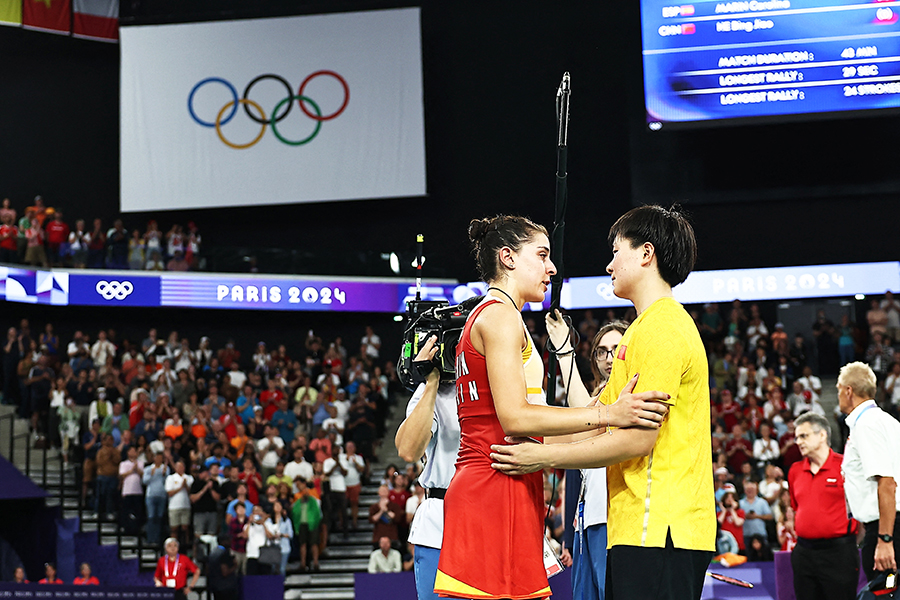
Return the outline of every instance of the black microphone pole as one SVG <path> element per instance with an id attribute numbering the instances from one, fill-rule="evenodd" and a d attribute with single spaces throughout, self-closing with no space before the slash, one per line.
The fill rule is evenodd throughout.
<path id="1" fill-rule="evenodd" d="M 565 220 L 567 201 L 567 137 L 569 113 L 570 85 L 570 73 L 565 72 L 557 92 L 556 101 L 558 128 L 558 139 L 556 185 L 555 214 L 551 240 L 552 252 L 552 259 L 557 269 L 556 273 L 551 279 L 551 303 L 550 312 L 551 316 L 555 314 L 555 310 L 559 309 L 563 278 L 564 265 L 563 260 L 563 245 L 565 230 Z M 549 354 L 548 364 L 547 399 L 548 404 L 555 402 L 556 386 L 557 356 L 552 350 Z"/>

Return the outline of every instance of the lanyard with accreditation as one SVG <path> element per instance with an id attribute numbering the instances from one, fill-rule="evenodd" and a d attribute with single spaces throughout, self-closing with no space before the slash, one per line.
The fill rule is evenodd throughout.
<path id="1" fill-rule="evenodd" d="M 176 579 L 178 570 L 180 563 L 180 554 L 176 554 L 174 561 L 174 565 L 173 570 L 171 576 L 169 574 L 169 560 L 167 556 L 166 558 L 164 568 L 165 583 L 166 587 L 172 588 L 176 588 Z"/>

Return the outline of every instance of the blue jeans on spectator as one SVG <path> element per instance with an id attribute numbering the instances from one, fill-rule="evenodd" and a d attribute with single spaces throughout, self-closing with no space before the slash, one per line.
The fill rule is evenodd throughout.
<path id="1" fill-rule="evenodd" d="M 434 592 L 434 587 L 440 552 L 440 549 L 417 545 L 414 545 L 414 570 L 418 600 L 425 600 L 429 599 L 438 600 L 439 597 Z"/>
<path id="2" fill-rule="evenodd" d="M 839 350 L 840 366 L 846 365 L 854 360 L 855 356 L 855 346 L 852 344 L 839 344 Z"/>
<path id="3" fill-rule="evenodd" d="M 583 535 L 575 534 L 574 546 L 572 554 L 573 562 L 572 574 L 573 590 L 573 598 L 580 600 L 603 600 L 605 596 L 607 556 L 607 524 L 598 524 L 586 528 Z"/>
<path id="4" fill-rule="evenodd" d="M 114 476 L 107 476 L 97 475 L 97 505 L 96 509 L 98 514 L 110 513 L 114 512 L 118 483 L 118 478 Z"/>
<path id="5" fill-rule="evenodd" d="M 146 526 L 148 542 L 152 544 L 159 544 L 161 541 L 161 533 L 163 520 L 167 506 L 167 496 L 148 496 L 146 497 L 147 517 L 147 526 Z"/>

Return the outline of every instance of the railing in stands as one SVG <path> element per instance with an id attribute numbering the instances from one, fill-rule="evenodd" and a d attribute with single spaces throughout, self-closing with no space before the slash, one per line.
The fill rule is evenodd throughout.
<path id="1" fill-rule="evenodd" d="M 46 447 L 39 449 L 33 449 L 30 432 L 15 433 L 16 414 L 12 412 L 0 416 L 0 428 L 6 427 L 5 421 L 8 421 L 9 452 L 7 458 L 11 464 L 16 465 L 16 441 L 25 439 L 24 450 L 25 459 L 23 467 L 25 476 L 31 479 L 32 471 L 32 451 L 41 451 L 41 461 L 40 486 L 48 492 L 48 476 L 50 457 L 53 453 L 53 448 Z M 79 532 L 84 532 L 85 501 L 80 478 L 76 476 L 70 486 L 66 480 L 66 468 L 62 457 L 58 457 L 59 471 L 59 482 L 56 490 L 60 508 L 60 517 L 65 509 L 66 493 L 71 492 L 76 501 L 76 508 L 79 525 Z M 112 522 L 116 528 L 117 558 L 123 560 L 123 528 L 117 520 L 110 520 L 106 518 L 106 514 L 97 512 L 97 541 L 98 545 L 102 544 L 103 532 L 103 524 Z M 149 570 L 143 567 L 141 559 L 144 550 L 148 548 L 144 542 L 142 532 L 136 534 L 138 565 L 140 570 Z M 152 548 L 158 554 L 159 548 Z"/>

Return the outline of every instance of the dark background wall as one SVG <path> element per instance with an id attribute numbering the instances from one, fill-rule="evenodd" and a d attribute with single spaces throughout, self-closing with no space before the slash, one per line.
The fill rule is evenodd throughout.
<path id="1" fill-rule="evenodd" d="M 563 70 L 572 72 L 573 88 L 569 159 L 570 212 L 566 252 L 567 275 L 599 274 L 609 258 L 605 233 L 616 217 L 639 201 L 684 202 L 692 213 L 700 244 L 700 269 L 768 266 L 897 259 L 897 245 L 888 224 L 897 220 L 896 117 L 863 118 L 652 133 L 644 127 L 638 2 L 459 1 L 422 3 L 428 197 L 128 215 L 125 226 L 140 227 L 152 216 L 165 228 L 173 221 L 195 220 L 201 226 L 207 248 L 234 246 L 274 246 L 304 251 L 312 262 L 333 254 L 347 258 L 335 269 L 348 274 L 379 274 L 364 257 L 414 248 L 415 233 L 426 233 L 429 275 L 475 279 L 464 231 L 470 218 L 502 212 L 522 213 L 548 224 L 552 221 L 555 159 L 554 95 Z M 0 36 L 0 197 L 9 196 L 20 209 L 37 194 L 64 210 L 67 218 L 102 216 L 107 221 L 118 213 L 118 46 L 3 27 Z M 309 2 L 230 0 L 125 0 L 122 4 L 122 25 L 295 14 L 414 5 L 408 2 L 361 1 Z"/>

